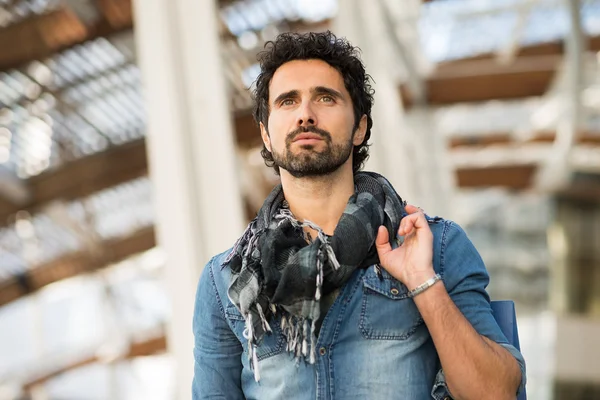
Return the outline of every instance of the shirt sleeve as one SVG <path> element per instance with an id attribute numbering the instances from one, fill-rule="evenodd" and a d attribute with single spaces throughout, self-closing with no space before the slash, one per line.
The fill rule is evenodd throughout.
<path id="1" fill-rule="evenodd" d="M 241 356 L 243 348 L 227 322 L 224 311 L 223 304 L 219 296 L 214 279 L 213 258 L 204 269 L 197 288 L 193 321 L 193 331 L 195 339 L 194 354 L 194 376 L 192 386 L 192 396 L 193 400 L 210 399 L 245 399 L 241 387 L 241 377 L 242 369 Z"/>
<path id="2" fill-rule="evenodd" d="M 521 371 L 521 382 L 515 397 L 524 390 L 526 382 L 526 368 L 524 359 L 520 351 L 510 344 L 498 325 L 493 315 L 488 294 L 486 288 L 489 283 L 489 276 L 482 259 L 462 228 L 452 221 L 444 221 L 439 254 L 439 272 L 442 276 L 447 292 L 458 308 L 478 333 L 497 343 L 509 351 L 516 360 Z M 445 381 L 443 370 L 439 370 L 431 394 L 434 399 L 441 399 L 448 398 L 450 394 Z"/>

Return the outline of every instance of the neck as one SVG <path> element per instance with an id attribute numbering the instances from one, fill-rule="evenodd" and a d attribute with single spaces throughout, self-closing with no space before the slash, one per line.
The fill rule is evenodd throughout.
<path id="1" fill-rule="evenodd" d="M 291 211 L 296 218 L 301 221 L 308 220 L 318 225 L 327 235 L 332 235 L 338 222 L 346 207 L 348 200 L 354 193 L 354 180 L 351 160 L 336 171 L 325 176 L 296 178 L 292 176 L 285 170 L 281 169 L 281 179 L 283 190 Z"/>

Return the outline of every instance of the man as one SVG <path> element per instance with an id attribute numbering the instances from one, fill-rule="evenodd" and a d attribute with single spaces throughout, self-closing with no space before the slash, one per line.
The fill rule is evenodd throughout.
<path id="1" fill-rule="evenodd" d="M 406 205 L 383 176 L 359 171 L 368 154 L 373 94 L 369 79 L 353 45 L 329 33 L 282 34 L 260 55 L 261 71 L 256 83 L 254 116 L 260 126 L 265 162 L 280 174 L 281 180 L 233 248 L 213 258 L 204 269 L 198 288 L 194 319 L 195 349 L 194 399 L 220 398 L 227 399 L 514 399 L 525 381 L 525 366 L 521 354 L 507 342 L 493 318 L 487 293 L 488 276 L 483 262 L 461 228 L 450 221 L 425 216 L 418 208 Z"/>

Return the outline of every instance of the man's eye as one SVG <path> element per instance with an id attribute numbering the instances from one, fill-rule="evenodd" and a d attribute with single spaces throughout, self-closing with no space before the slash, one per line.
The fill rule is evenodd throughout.
<path id="1" fill-rule="evenodd" d="M 282 107 L 283 106 L 289 106 L 294 104 L 292 103 L 294 103 L 292 99 L 286 99 L 281 102 Z"/>
<path id="2" fill-rule="evenodd" d="M 319 99 L 323 102 L 332 102 L 334 101 L 333 97 L 329 96 L 324 96 Z"/>

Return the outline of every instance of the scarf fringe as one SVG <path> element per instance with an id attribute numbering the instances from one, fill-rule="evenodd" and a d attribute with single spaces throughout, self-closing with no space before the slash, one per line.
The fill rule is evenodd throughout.
<path id="1" fill-rule="evenodd" d="M 324 266 L 327 262 L 336 270 L 341 267 L 327 236 L 319 226 L 308 220 L 300 222 L 294 218 L 289 209 L 283 208 L 275 215 L 275 219 L 280 219 L 279 224 L 288 219 L 294 227 L 299 228 L 309 227 L 317 232 L 320 245 L 317 254 L 317 260 L 316 265 L 317 271 L 315 284 L 316 288 L 314 297 L 315 305 L 312 314 L 313 318 L 302 318 L 283 312 L 281 319 L 281 327 L 287 343 L 286 351 L 292 353 L 298 362 L 303 359 L 314 365 L 316 361 L 316 324 L 320 311 L 320 300 L 322 296 L 322 288 L 324 276 Z M 255 227 L 254 220 L 234 245 L 234 249 L 240 248 L 244 250 L 242 264 L 242 268 L 247 265 L 249 258 L 260 259 L 260 252 L 256 244 L 258 236 L 253 233 Z M 252 313 L 249 312 L 245 319 L 245 325 L 244 336 L 248 342 L 248 357 L 257 383 L 260 379 L 257 351 L 253 329 Z M 256 303 L 256 308 L 263 328 L 266 332 L 273 333 L 271 328 L 260 305 Z M 275 316 L 277 309 L 277 305 L 269 304 L 270 309 Z M 227 262 L 237 251 L 232 251 L 228 257 Z"/>
<path id="2" fill-rule="evenodd" d="M 306 360 L 309 364 L 315 364 L 316 360 L 316 319 L 299 318 L 291 315 L 283 315 L 281 319 L 281 328 L 286 338 L 287 345 L 285 350 L 292 353 L 298 362 L 302 359 Z M 260 382 L 260 374 L 257 351 L 258 347 L 255 341 L 252 329 L 252 314 L 248 313 L 246 320 L 246 326 L 243 335 L 248 343 L 248 356 L 249 362 L 254 373 L 255 382 Z M 262 322 L 268 326 L 262 310 L 258 307 Z M 269 333 L 271 331 L 269 326 Z"/>
<path id="3" fill-rule="evenodd" d="M 244 337 L 247 341 L 248 359 L 256 381 L 260 381 L 260 375 L 257 349 L 264 333 L 273 332 L 265 315 L 269 311 L 276 316 L 278 308 L 281 316 L 281 329 L 286 339 L 287 345 L 286 350 L 294 355 L 298 363 L 302 359 L 311 364 L 316 363 L 316 326 L 320 312 L 320 301 L 323 295 L 324 273 L 325 268 L 337 269 L 350 267 L 346 265 L 340 265 L 329 238 L 318 225 L 308 220 L 301 222 L 294 218 L 283 196 L 282 187 L 278 186 L 270 194 L 257 217 L 253 219 L 238 240 L 222 265 L 224 267 L 232 264 L 232 281 L 228 293 L 230 300 L 244 315 L 245 322 Z M 259 271 L 261 259 L 261 250 L 258 245 L 260 237 L 267 231 L 277 228 L 287 221 L 294 227 L 303 230 L 307 227 L 317 232 L 318 244 L 313 243 L 316 253 L 315 265 L 310 267 L 316 268 L 314 300 L 304 299 L 301 311 L 296 305 L 294 315 L 287 311 L 286 307 L 268 303 L 263 310 L 260 304 L 256 290 L 262 283 Z M 362 207 L 359 203 L 368 201 L 372 204 L 374 198 L 363 197 L 374 193 L 370 187 L 379 185 L 385 194 L 385 203 L 379 203 L 379 208 L 389 229 L 396 228 L 406 212 L 404 208 L 406 203 L 399 197 L 389 182 L 382 176 L 372 173 L 360 173 L 355 176 L 355 184 L 358 198 L 365 193 L 361 200 L 355 198 L 357 207 Z M 245 273 L 243 283 L 234 286 L 241 271 Z M 304 237 L 310 242 L 312 238 L 305 232 Z M 251 305 L 242 310 L 239 304 Z M 383 221 L 377 220 L 378 225 Z"/>
<path id="4" fill-rule="evenodd" d="M 288 315 L 287 317 L 282 317 L 282 329 L 287 341 L 286 351 L 291 352 L 298 360 L 303 359 L 307 360 L 310 364 L 314 364 L 316 361 L 316 321 L 314 318 L 312 321 L 306 318 L 300 318 Z"/>

